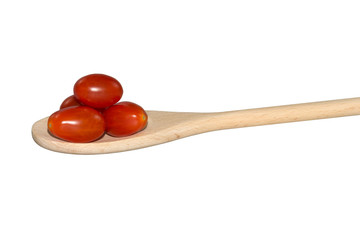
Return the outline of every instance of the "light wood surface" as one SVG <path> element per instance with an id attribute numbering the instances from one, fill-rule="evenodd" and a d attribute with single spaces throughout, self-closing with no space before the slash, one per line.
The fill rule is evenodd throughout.
<path id="1" fill-rule="evenodd" d="M 89 143 L 73 143 L 60 140 L 51 136 L 47 130 L 47 118 L 42 119 L 34 123 L 32 130 L 33 139 L 41 146 L 47 149 L 59 152 L 78 154 L 95 154 L 119 152 L 147 147 L 171 141 L 196 134 L 217 130 L 235 128 L 300 121 L 340 117 L 345 116 L 360 115 L 360 98 L 345 99 L 289 105 L 233 111 L 212 113 L 169 112 L 159 111 L 147 111 L 149 117 L 147 129 L 128 137 L 116 138 L 106 135 L 99 140 Z"/>

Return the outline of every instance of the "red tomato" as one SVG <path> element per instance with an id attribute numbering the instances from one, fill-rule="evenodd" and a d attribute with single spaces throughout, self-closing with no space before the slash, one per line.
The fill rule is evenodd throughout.
<path id="1" fill-rule="evenodd" d="M 148 117 L 146 113 L 143 108 L 136 104 L 131 102 L 120 102 L 104 110 L 103 115 L 105 119 L 106 127 L 106 131 L 109 135 L 117 137 L 121 137 L 131 135 L 142 130 L 146 127 Z"/>
<path id="2" fill-rule="evenodd" d="M 63 101 L 60 107 L 60 109 L 61 109 L 73 106 L 81 106 L 81 103 L 76 99 L 74 95 L 73 95 L 71 96 L 70 96 Z"/>
<path id="3" fill-rule="evenodd" d="M 101 113 L 94 109 L 86 106 L 77 106 L 75 107 L 70 107 L 62 109 L 54 113 L 49 117 L 48 122 L 48 129 L 51 134 L 63 140 L 79 143 L 91 142 L 98 139 L 104 134 L 105 130 L 105 122 L 103 117 Z"/>
<path id="4" fill-rule="evenodd" d="M 123 92 L 122 86 L 115 78 L 102 74 L 91 74 L 81 78 L 75 83 L 74 88 L 74 94 L 77 100 L 81 103 L 88 106 L 99 109 L 105 108 L 110 106 L 116 103 L 121 99 Z"/>

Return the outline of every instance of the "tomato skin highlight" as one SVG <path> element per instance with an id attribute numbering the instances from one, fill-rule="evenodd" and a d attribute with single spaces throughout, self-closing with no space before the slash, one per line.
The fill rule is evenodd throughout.
<path id="1" fill-rule="evenodd" d="M 72 96 L 67 97 L 62 103 L 60 106 L 60 110 L 61 109 L 74 106 L 81 106 L 82 104 L 76 99 L 74 95 L 70 95 Z"/>
<path id="2" fill-rule="evenodd" d="M 147 123 L 148 117 L 144 109 L 140 106 L 134 103 L 130 102 L 120 102 L 106 109 L 103 113 L 106 125 L 106 133 L 112 136 L 117 137 L 122 137 L 131 135 L 138 132 L 142 130 L 146 127 Z"/>
<path id="3" fill-rule="evenodd" d="M 91 74 L 81 78 L 75 83 L 74 88 L 74 95 L 79 102 L 85 105 L 98 109 L 102 109 L 110 106 L 118 102 L 121 98 L 123 94 L 123 89 L 120 83 L 114 78 L 110 76 L 103 74 Z"/>
<path id="4" fill-rule="evenodd" d="M 51 115 L 48 120 L 48 129 L 51 134 L 56 137 L 66 141 L 78 143 L 85 143 L 94 141 L 98 139 L 104 135 L 105 131 L 105 122 L 102 114 L 98 111 L 92 108 L 85 106 L 75 106 L 61 109 Z"/>

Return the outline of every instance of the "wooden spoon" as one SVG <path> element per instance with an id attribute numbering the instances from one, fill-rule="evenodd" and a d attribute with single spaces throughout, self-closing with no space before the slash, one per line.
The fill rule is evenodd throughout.
<path id="1" fill-rule="evenodd" d="M 78 154 L 94 154 L 118 152 L 142 148 L 167 142 L 197 134 L 216 130 L 245 127 L 272 124 L 320 119 L 356 115 L 360 115 L 360 98 L 346 99 L 289 105 L 233 111 L 212 113 L 169 112 L 161 111 L 147 111 L 148 115 L 148 126 L 143 131 L 127 137 L 117 138 L 106 135 L 99 140 L 89 143 L 73 143 L 60 140 L 50 135 L 47 130 L 47 118 L 42 119 L 34 123 L 32 130 L 33 139 L 41 146 L 47 149 L 59 152 Z"/>

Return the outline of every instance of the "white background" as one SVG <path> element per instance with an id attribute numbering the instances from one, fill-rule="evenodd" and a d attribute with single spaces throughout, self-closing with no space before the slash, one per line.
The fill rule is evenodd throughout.
<path id="1" fill-rule="evenodd" d="M 318 0 L 292 1 L 194 1 L 17 1 L 0 1 L 1 150 L 0 171 L 0 239 L 72 240 L 119 239 L 360 239 L 360 155 L 359 148 L 360 116 L 221 131 L 203 134 L 140 150 L 104 155 L 71 155 L 48 151 L 36 145 L 31 136 L 31 127 L 34 122 L 56 111 L 64 98 L 72 94 L 73 83 L 79 78 L 89 73 L 105 73 L 118 79 L 124 87 L 123 100 L 136 102 L 148 110 L 210 112 L 355 97 L 360 97 L 360 1 L 322 1 Z"/>

